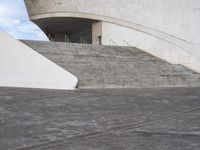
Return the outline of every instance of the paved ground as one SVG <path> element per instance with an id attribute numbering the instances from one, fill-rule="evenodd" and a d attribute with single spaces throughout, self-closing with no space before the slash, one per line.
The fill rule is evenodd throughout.
<path id="1" fill-rule="evenodd" d="M 88 90 L 66 91 L 44 90 L 5 88 L 0 88 L 0 150 L 12 149 L 19 150 L 100 150 L 200 150 L 200 88 L 143 89 L 120 89 Z"/>

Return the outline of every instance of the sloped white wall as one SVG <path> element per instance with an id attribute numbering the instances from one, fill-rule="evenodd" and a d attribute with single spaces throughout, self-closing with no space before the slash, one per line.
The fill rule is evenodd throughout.
<path id="1" fill-rule="evenodd" d="M 76 77 L 49 60 L 14 38 L 9 35 L 5 33 L 0 31 L 0 86 L 13 87 L 39 88 L 52 89 L 74 89 L 76 86 L 78 81 Z"/>

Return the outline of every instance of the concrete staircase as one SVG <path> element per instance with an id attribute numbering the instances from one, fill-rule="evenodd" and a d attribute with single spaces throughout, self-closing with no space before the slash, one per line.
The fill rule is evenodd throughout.
<path id="1" fill-rule="evenodd" d="M 78 88 L 98 88 L 137 87 L 137 88 L 144 87 L 195 87 L 200 86 L 200 74 L 197 73 L 183 66 L 179 65 L 172 65 L 165 61 L 151 55 L 143 51 L 136 48 L 128 47 L 122 47 L 104 46 L 94 45 L 78 44 L 55 42 L 28 41 L 27 41 L 22 41 L 26 44 L 38 52 L 62 67 L 75 75 L 79 80 Z"/>

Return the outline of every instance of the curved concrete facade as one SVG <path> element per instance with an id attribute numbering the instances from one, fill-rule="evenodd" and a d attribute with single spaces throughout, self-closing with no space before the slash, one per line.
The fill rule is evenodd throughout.
<path id="1" fill-rule="evenodd" d="M 100 43 L 98 38 L 101 37 L 101 43 L 105 45 L 109 45 L 113 44 L 118 45 L 128 45 L 135 46 L 172 63 L 177 64 L 182 64 L 192 69 L 200 72 L 200 16 L 200 0 L 156 0 L 152 1 L 146 0 L 122 0 L 124 1 L 116 0 L 100 0 L 102 1 L 94 0 L 56 0 L 52 1 L 46 0 L 25 0 L 30 19 L 37 24 L 47 34 L 55 29 L 56 27 L 66 32 L 64 28 L 70 25 L 68 24 L 63 28 L 57 27 L 56 23 L 65 24 L 61 21 L 55 21 L 58 19 L 64 18 L 69 22 L 73 23 L 72 19 L 76 18 L 77 20 L 81 19 L 88 20 L 87 24 L 91 27 L 92 26 L 91 40 L 93 44 Z M 49 23 L 49 20 L 55 24 Z M 74 23 L 78 24 L 83 21 Z M 57 32 L 62 33 L 61 31 Z"/>

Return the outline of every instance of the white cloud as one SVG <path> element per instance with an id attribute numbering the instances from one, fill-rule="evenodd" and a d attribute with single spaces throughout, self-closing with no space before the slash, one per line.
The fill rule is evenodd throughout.
<path id="1" fill-rule="evenodd" d="M 6 1 L 2 0 L 0 2 L 0 18 L 5 18 L 3 17 L 10 18 L 18 18 L 18 19 L 22 18 L 26 18 L 28 19 L 27 13 L 25 8 L 23 4 L 23 1 L 19 0 L 15 0 L 15 1 L 12 0 L 12 2 L 9 0 Z M 21 5 L 20 3 L 21 1 Z"/>
<path id="2" fill-rule="evenodd" d="M 6 11 L 8 14 L 9 7 L 3 4 L 0 4 L 0 15 L 5 15 Z"/>
<path id="3" fill-rule="evenodd" d="M 2 30 L 10 34 L 16 38 L 19 39 L 41 40 L 47 40 L 47 38 L 43 32 L 34 24 L 30 21 L 29 20 L 23 0 L 0 0 L 0 30 Z"/>
<path id="4" fill-rule="evenodd" d="M 22 39 L 39 40 L 48 40 L 44 33 L 35 25 L 32 22 L 28 21 L 22 21 L 18 19 L 8 19 L 3 18 L 5 19 L 0 19 L 0 28 L 4 30 L 6 32 L 10 34 L 16 38 L 18 39 Z"/>

